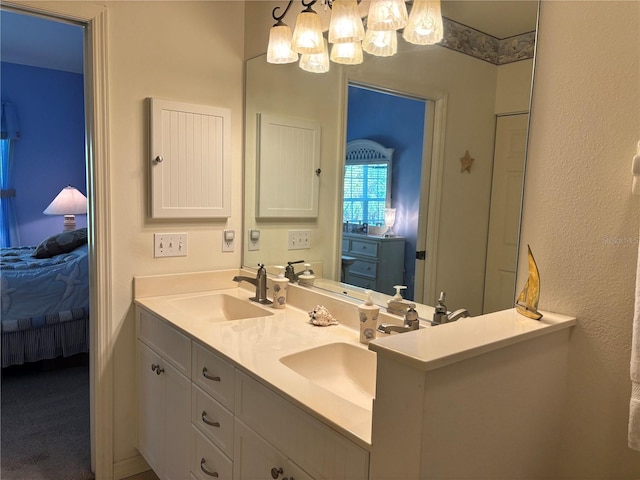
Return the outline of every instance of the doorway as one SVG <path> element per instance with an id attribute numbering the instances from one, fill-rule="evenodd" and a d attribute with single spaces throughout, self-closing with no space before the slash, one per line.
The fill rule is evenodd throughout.
<path id="1" fill-rule="evenodd" d="M 428 130 L 432 127 L 430 102 L 422 98 L 355 83 L 348 85 L 346 142 L 362 139 L 374 140 L 387 148 L 394 149 L 391 172 L 391 195 L 387 207 L 397 209 L 393 228 L 394 234 L 405 238 L 404 265 L 404 284 L 407 288 L 403 293 L 404 298 L 421 302 L 423 294 L 420 280 L 423 260 L 417 260 L 416 252 L 424 251 L 424 236 L 419 233 L 426 229 L 426 213 L 425 200 L 429 197 L 430 147 Z M 381 292 L 389 295 L 394 292 Z"/>
<path id="2" fill-rule="evenodd" d="M 31 121 L 35 117 L 33 107 L 27 112 L 23 109 L 24 134 L 21 147 L 31 138 L 32 144 L 41 147 L 47 146 L 51 151 L 42 153 L 43 161 L 51 163 L 55 160 L 56 170 L 47 176 L 45 167 L 29 166 L 27 187 L 21 188 L 21 198 L 32 197 L 49 186 L 49 181 L 57 183 L 54 188 L 59 190 L 57 174 L 63 175 L 67 184 L 73 184 L 89 197 L 89 209 L 93 203 L 88 176 L 92 147 L 92 136 L 87 134 L 88 116 L 93 109 L 90 103 L 83 106 L 83 102 L 91 102 L 91 96 L 87 90 L 87 68 L 83 54 L 88 41 L 87 24 L 52 15 L 42 15 L 35 11 L 3 7 L 0 13 L 2 17 L 2 60 L 13 66 L 3 70 L 3 88 L 10 72 L 25 80 L 25 88 L 45 89 L 55 83 L 60 90 L 47 92 L 43 97 L 61 94 L 64 98 L 62 106 L 56 106 L 51 114 L 55 121 L 50 127 L 49 137 L 39 133 Z M 74 447 L 74 460 L 80 455 L 77 478 L 93 478 L 91 472 L 94 468 L 92 421 L 94 382 L 92 368 L 94 352 L 91 346 L 89 353 L 59 357 L 55 359 L 44 358 L 36 364 L 27 365 L 22 372 L 32 384 L 26 391 L 32 396 L 55 399 L 62 393 L 78 392 L 71 397 L 80 405 L 73 411 L 61 408 L 74 421 L 62 422 L 60 429 L 50 428 L 51 446 L 73 443 L 61 440 L 68 434 L 79 435 L 68 431 L 65 425 L 73 423 L 83 430 L 82 437 Z M 74 163 L 65 165 L 64 159 L 59 160 L 52 155 L 54 142 L 71 143 L 53 131 L 70 116 L 71 97 L 78 99 L 82 109 L 79 119 L 74 118 L 66 128 L 74 130 L 80 157 L 80 168 Z M 21 245 L 37 245 L 47 228 L 41 231 L 34 229 L 33 208 L 17 212 L 28 224 Z M 78 218 L 77 228 L 87 226 L 90 232 L 94 229 L 91 214 L 84 218 Z M 15 49 L 9 56 L 4 53 L 14 42 L 19 42 L 19 50 L 24 59 L 17 58 Z M 96 276 L 91 267 L 95 262 L 94 248 L 91 244 L 87 247 L 91 274 Z M 50 50 L 58 40 L 62 42 L 58 48 L 64 55 L 58 59 Z M 50 234 L 63 230 L 61 217 L 46 219 L 59 222 Z M 29 447 L 24 447 L 32 456 L 29 463 L 37 463 L 39 456 Z M 37 41 L 41 36 L 48 51 L 39 50 Z M 38 106 L 41 116 L 47 107 L 45 98 Z M 58 472 L 68 473 L 69 466 L 62 463 Z M 12 478 L 3 460 L 3 475 Z M 48 450 L 42 450 L 40 457 L 45 463 Z M 7 28 L 12 21 L 19 25 L 17 29 Z M 70 52 L 80 57 L 72 60 L 67 56 Z M 3 405 L 5 398 L 5 378 L 3 374 Z M 49 467 L 49 474 L 56 476 L 56 471 Z M 93 343 L 94 334 L 90 334 L 89 345 Z M 58 381 L 48 382 L 50 377 L 57 377 Z M 46 433 L 39 434 L 41 444 Z M 44 170 L 41 179 L 37 176 L 40 170 Z M 89 323 L 96 319 L 92 312 Z M 74 71 L 79 60 L 80 70 Z M 90 244 L 94 235 L 89 234 Z M 3 422 L 3 429 L 10 427 Z M 90 325 L 88 330 L 93 331 L 94 327 Z M 3 436 L 3 458 L 5 453 Z M 94 291 L 88 297 L 95 297 Z M 30 159 L 38 157 L 31 154 Z M 65 43 L 70 39 L 73 44 Z M 51 386 L 43 387 L 47 382 Z M 39 207 L 39 215 L 43 209 Z M 90 299 L 92 310 L 94 305 Z"/>

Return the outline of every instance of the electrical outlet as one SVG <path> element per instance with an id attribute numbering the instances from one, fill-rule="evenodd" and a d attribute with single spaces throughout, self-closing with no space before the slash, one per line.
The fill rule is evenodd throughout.
<path id="1" fill-rule="evenodd" d="M 288 250 L 307 249 L 311 248 L 311 230 L 288 230 Z"/>
<path id="2" fill-rule="evenodd" d="M 248 242 L 248 251 L 258 251 L 260 248 L 260 230 L 256 229 L 251 229 L 250 231 L 249 229 Z"/>
<path id="3" fill-rule="evenodd" d="M 164 257 L 187 256 L 188 238 L 188 233 L 154 233 L 154 257 Z"/>
<path id="4" fill-rule="evenodd" d="M 235 230 L 224 230 L 222 237 L 222 252 L 233 252 L 234 250 Z"/>

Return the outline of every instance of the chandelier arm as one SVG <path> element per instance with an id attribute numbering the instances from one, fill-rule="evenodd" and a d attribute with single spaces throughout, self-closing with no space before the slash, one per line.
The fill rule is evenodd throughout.
<path id="1" fill-rule="evenodd" d="M 317 0 L 311 0 L 307 3 L 303 0 L 301 0 L 301 4 L 305 7 L 305 11 L 304 9 L 303 12 L 313 12 L 312 6 L 316 3 L 317 3 Z"/>
<path id="2" fill-rule="evenodd" d="M 288 5 L 284 8 L 284 12 L 280 16 L 276 15 L 276 11 L 282 7 L 278 6 L 277 6 L 273 9 L 272 14 L 273 19 L 276 20 L 276 24 L 273 26 L 280 26 L 285 24 L 281 20 L 285 17 L 293 2 L 293 0 L 289 0 Z"/>

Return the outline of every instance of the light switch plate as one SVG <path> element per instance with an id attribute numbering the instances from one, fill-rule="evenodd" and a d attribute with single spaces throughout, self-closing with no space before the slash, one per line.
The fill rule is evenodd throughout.
<path id="1" fill-rule="evenodd" d="M 154 233 L 154 257 L 164 257 L 187 256 L 188 244 L 188 233 Z"/>
<path id="2" fill-rule="evenodd" d="M 307 249 L 311 248 L 311 230 L 288 230 L 288 250 Z"/>

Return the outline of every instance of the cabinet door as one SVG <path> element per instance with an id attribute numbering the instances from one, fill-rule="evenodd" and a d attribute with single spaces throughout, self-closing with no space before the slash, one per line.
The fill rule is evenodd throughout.
<path id="1" fill-rule="evenodd" d="M 182 480 L 189 477 L 190 413 L 190 381 L 161 357 L 138 339 L 138 449 L 154 472 L 163 480 Z"/>
<path id="2" fill-rule="evenodd" d="M 155 373 L 157 368 L 152 370 L 153 365 L 162 367 L 162 361 L 160 357 L 143 343 L 138 340 L 137 358 L 138 368 L 138 449 L 154 472 L 162 472 L 164 468 L 164 438 L 165 434 L 164 419 L 165 406 L 164 389 L 164 379 Z"/>
<path id="3" fill-rule="evenodd" d="M 274 479 L 291 480 L 314 480 L 310 476 L 240 421 L 236 419 L 235 443 L 234 480 Z"/>
<path id="4" fill-rule="evenodd" d="M 185 103 L 159 99 L 150 99 L 150 140 L 151 214 L 152 218 L 224 218 L 231 216 L 231 193 L 230 189 L 231 171 L 231 111 L 226 108 Z"/>

